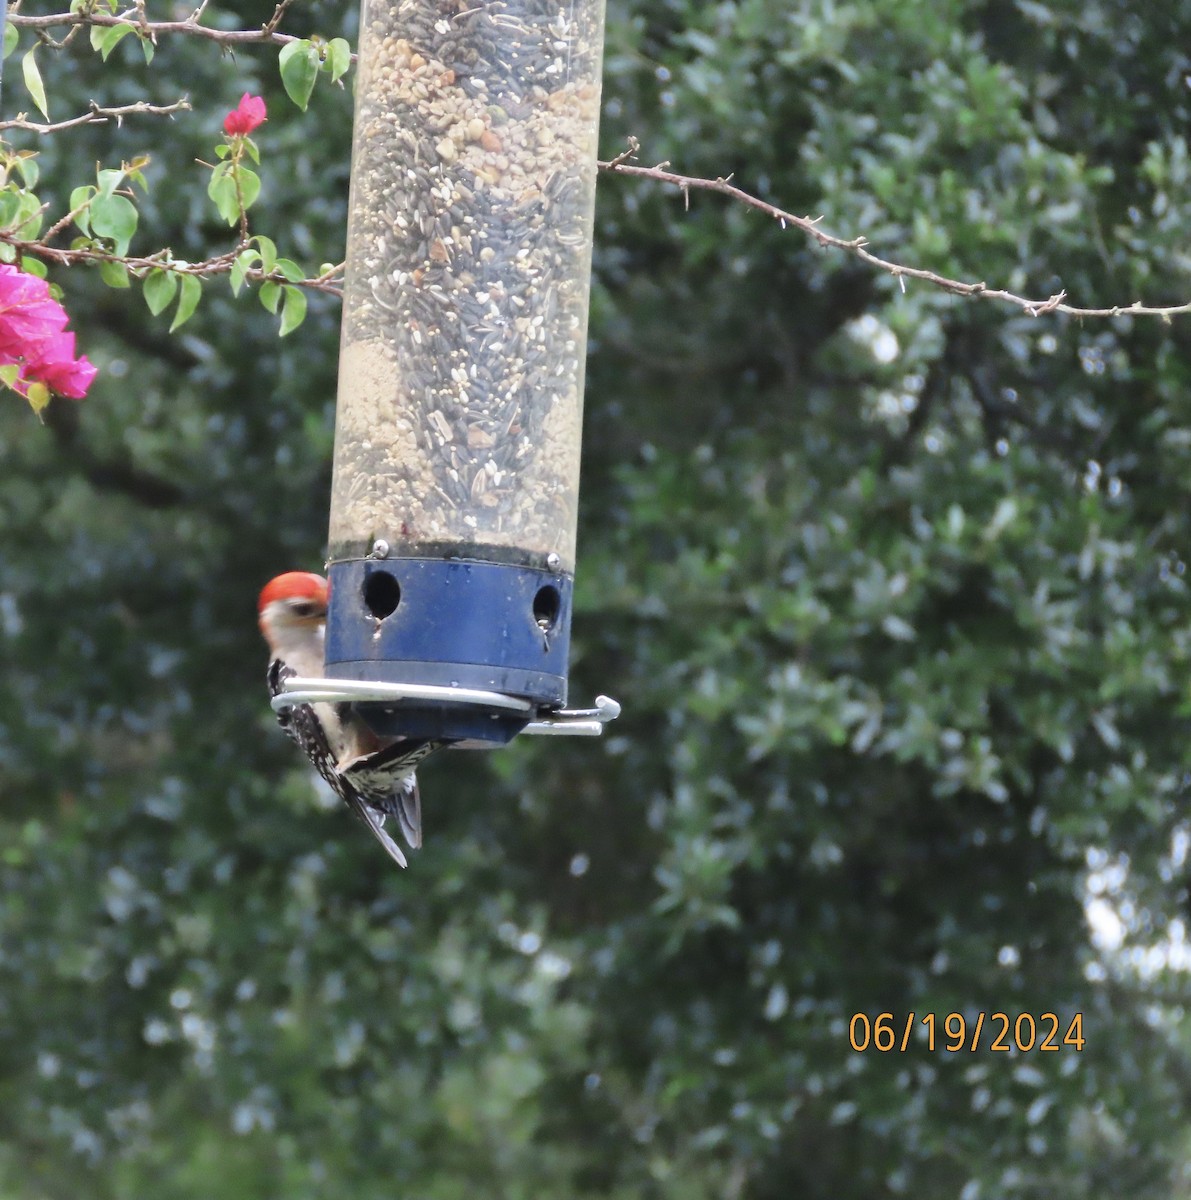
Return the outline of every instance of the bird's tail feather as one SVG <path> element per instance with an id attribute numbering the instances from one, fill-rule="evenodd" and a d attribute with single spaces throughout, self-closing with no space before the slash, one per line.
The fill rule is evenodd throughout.
<path id="1" fill-rule="evenodd" d="M 345 798 L 352 810 L 369 829 L 396 864 L 403 868 L 408 866 L 406 858 L 401 849 L 383 828 L 384 816 L 370 807 L 357 794 L 349 793 Z"/>
<path id="2" fill-rule="evenodd" d="M 400 782 L 394 793 L 396 815 L 403 836 L 411 848 L 418 849 L 422 846 L 422 833 L 420 793 L 416 778 L 411 775 Z"/>

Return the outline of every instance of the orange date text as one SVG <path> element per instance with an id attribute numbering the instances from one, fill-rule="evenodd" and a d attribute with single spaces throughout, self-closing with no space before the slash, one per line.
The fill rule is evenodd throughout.
<path id="1" fill-rule="evenodd" d="M 1037 1013 L 980 1012 L 972 1014 L 953 1012 L 945 1014 L 911 1012 L 903 1016 L 882 1012 L 872 1017 L 862 1012 L 854 1013 L 849 1024 L 849 1045 L 856 1052 L 907 1052 L 912 1045 L 924 1046 L 930 1052 L 940 1050 L 950 1053 L 974 1053 L 981 1049 L 993 1052 L 1057 1052 L 1063 1049 L 1082 1051 L 1085 1044 L 1082 1012 L 1067 1018 L 1052 1012 Z"/>

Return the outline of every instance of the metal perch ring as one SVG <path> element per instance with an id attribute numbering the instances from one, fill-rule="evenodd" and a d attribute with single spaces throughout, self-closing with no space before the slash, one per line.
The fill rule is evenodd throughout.
<path id="1" fill-rule="evenodd" d="M 432 685 L 388 683 L 293 676 L 282 684 L 282 690 L 271 702 L 275 712 L 299 704 L 422 701 L 497 709 L 533 717 L 521 732 L 535 735 L 568 736 L 601 736 L 606 724 L 620 716 L 621 706 L 615 699 L 601 695 L 596 697 L 595 707 L 587 709 L 565 709 L 537 711 L 530 701 L 496 692 Z"/>

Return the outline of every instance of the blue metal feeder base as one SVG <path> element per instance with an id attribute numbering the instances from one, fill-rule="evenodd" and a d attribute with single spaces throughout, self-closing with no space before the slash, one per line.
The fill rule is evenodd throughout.
<path id="1" fill-rule="evenodd" d="M 498 693 L 527 700 L 538 710 L 564 707 L 572 605 L 572 577 L 563 573 L 504 563 L 395 557 L 333 563 L 328 571 L 331 591 L 326 629 L 325 674 L 332 679 L 427 685 Z M 442 703 L 411 699 L 388 703 L 367 702 L 356 705 L 361 715 L 381 736 L 408 736 L 503 745 L 535 716 L 469 704 Z"/>

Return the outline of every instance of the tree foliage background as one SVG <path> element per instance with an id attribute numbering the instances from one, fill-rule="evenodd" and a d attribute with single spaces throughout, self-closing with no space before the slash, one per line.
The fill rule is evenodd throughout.
<path id="1" fill-rule="evenodd" d="M 0 411 L 0 1193 L 17 1197 L 609 1197 L 1177 1197 L 1190 1190 L 1186 818 L 1191 319 L 1078 322 L 951 296 L 884 276 L 729 202 L 604 175 L 599 198 L 572 696 L 617 695 L 626 711 L 603 741 L 518 744 L 495 755 L 443 755 L 423 770 L 428 843 L 405 874 L 393 871 L 362 831 L 318 793 L 267 709 L 253 603 L 272 571 L 320 565 L 325 533 L 339 306 L 315 295 L 300 339 L 277 340 L 275 318 L 210 281 L 195 318 L 172 338 L 135 291 L 107 289 L 91 270 L 52 271 L 100 377 L 84 405 L 55 400 L 43 428 L 14 397 Z M 1191 288 L 1190 5 L 1098 0 L 610 0 L 602 137 L 605 158 L 638 136 L 644 160 L 736 183 L 919 267 L 1085 303 L 1182 303 Z M 80 163 L 151 155 L 137 239 L 195 261 L 227 243 L 200 167 L 242 90 L 268 98 L 255 224 L 313 265 L 342 257 L 352 94 L 320 84 L 305 115 L 285 100 L 273 46 L 225 54 L 192 38 L 163 39 L 151 66 L 128 37 L 104 65 L 83 39 L 38 61 L 62 113 L 189 92 L 192 112 L 37 139 L 43 198 L 65 204 Z M 903 1054 L 849 1048 L 852 1014 L 1083 1013 L 1083 1050 L 949 1054 L 916 1038 Z M 356 40 L 354 7 L 321 1 L 288 12 L 287 31 Z M 206 10 L 208 24 L 251 29 L 273 8 L 246 0 Z M 9 58 L 3 115 L 29 107 Z"/>

